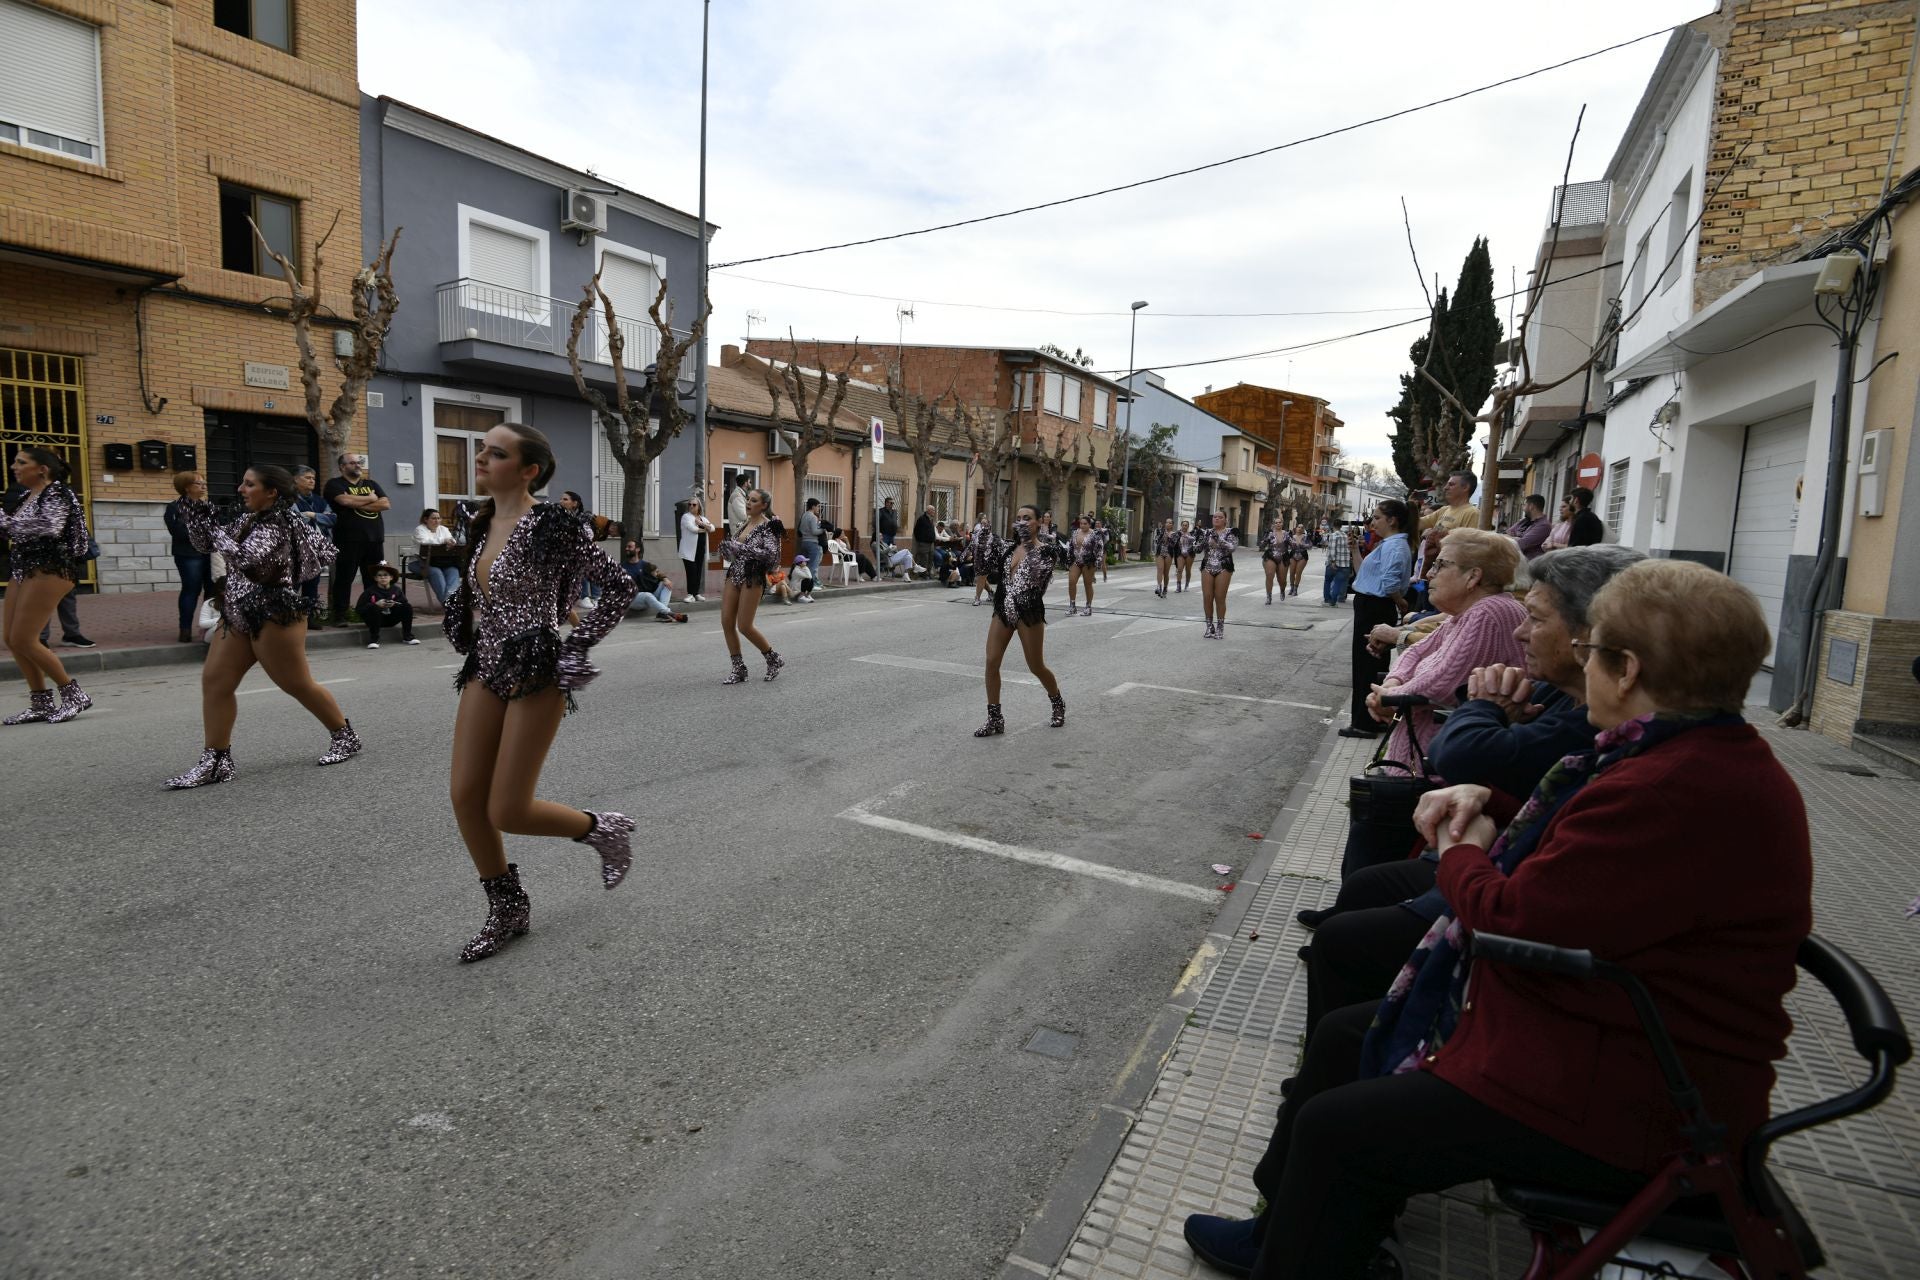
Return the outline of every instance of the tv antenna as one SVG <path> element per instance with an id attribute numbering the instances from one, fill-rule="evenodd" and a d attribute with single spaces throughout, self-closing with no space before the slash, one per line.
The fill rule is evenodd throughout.
<path id="1" fill-rule="evenodd" d="M 750 343 L 754 324 L 765 324 L 766 316 L 757 310 L 750 309 L 745 313 L 746 327 L 746 342 Z"/>

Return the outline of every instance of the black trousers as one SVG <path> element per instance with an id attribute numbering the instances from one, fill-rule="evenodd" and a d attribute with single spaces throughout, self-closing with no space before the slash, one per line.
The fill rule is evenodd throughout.
<path id="1" fill-rule="evenodd" d="M 1429 927 L 1428 921 L 1398 903 L 1348 911 L 1325 920 L 1315 932 L 1311 945 L 1304 949 L 1307 966 L 1308 990 L 1306 1032 L 1310 1037 L 1326 1014 L 1356 1003 L 1377 1006 Z"/>
<path id="2" fill-rule="evenodd" d="M 1353 669 L 1353 691 L 1351 723 L 1355 727 L 1378 729 L 1379 725 L 1374 721 L 1365 704 L 1372 685 L 1384 679 L 1389 665 L 1386 659 L 1374 657 L 1367 649 L 1366 636 L 1374 626 L 1396 622 L 1397 612 L 1392 600 L 1384 597 L 1355 593 L 1354 598 Z"/>
<path id="3" fill-rule="evenodd" d="M 411 604 L 401 599 L 392 609 L 383 612 L 377 609 L 363 610 L 362 622 L 367 626 L 369 643 L 378 643 L 382 626 L 399 625 L 403 639 L 412 639 L 413 611 Z"/>
<path id="4" fill-rule="evenodd" d="M 1363 867 L 1343 880 L 1334 902 L 1329 909 L 1330 914 L 1394 905 L 1425 893 L 1436 884 L 1438 863 L 1421 858 L 1402 857 L 1396 860 Z"/>
<path id="5" fill-rule="evenodd" d="M 1611 1166 L 1553 1140 L 1488 1107 L 1452 1085 L 1422 1071 L 1364 1081 L 1356 1080 L 1360 1049 L 1376 1006 L 1372 1002 L 1330 1012 L 1309 1039 L 1303 1068 L 1281 1110 L 1268 1148 L 1253 1175 L 1267 1202 L 1262 1250 L 1252 1273 L 1256 1280 L 1361 1280 L 1379 1242 L 1387 1236 L 1400 1207 L 1414 1194 L 1434 1192 L 1488 1177 L 1540 1182 L 1599 1195 L 1627 1195 L 1644 1185 L 1644 1176 Z"/>
<path id="6" fill-rule="evenodd" d="M 372 570 L 384 558 L 384 543 L 378 540 L 358 539 L 344 539 L 338 542 L 330 594 L 330 614 L 335 623 L 343 620 L 352 597 L 352 588 L 357 573 L 364 590 L 374 586 Z"/>
<path id="7" fill-rule="evenodd" d="M 685 595 L 690 597 L 700 593 L 700 588 L 703 582 L 704 574 L 699 563 L 692 560 L 682 560 L 687 587 Z"/>

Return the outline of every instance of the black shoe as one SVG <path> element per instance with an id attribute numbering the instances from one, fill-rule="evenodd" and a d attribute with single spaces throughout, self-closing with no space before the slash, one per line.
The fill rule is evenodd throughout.
<path id="1" fill-rule="evenodd" d="M 86 649 L 96 648 L 96 642 L 78 633 L 62 636 L 62 646 Z"/>
<path id="2" fill-rule="evenodd" d="M 1240 1277 L 1250 1277 L 1264 1239 L 1265 1217 L 1240 1220 L 1205 1214 L 1192 1214 L 1184 1222 L 1184 1237 L 1196 1256 L 1209 1265 L 1228 1274 Z"/>
<path id="3" fill-rule="evenodd" d="M 1349 738 L 1359 738 L 1372 739 L 1380 736 L 1381 730 L 1369 729 L 1351 725 L 1338 730 L 1338 736 Z"/>
<path id="4" fill-rule="evenodd" d="M 1316 929 L 1335 913 L 1330 909 L 1302 909 L 1296 913 L 1296 920 L 1303 926 L 1310 929 Z"/>

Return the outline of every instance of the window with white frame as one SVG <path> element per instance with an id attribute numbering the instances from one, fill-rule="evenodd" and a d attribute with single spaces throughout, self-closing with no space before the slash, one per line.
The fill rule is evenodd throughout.
<path id="1" fill-rule="evenodd" d="M 1044 374 L 1045 386 L 1043 407 L 1044 411 L 1056 415 L 1061 415 L 1066 380 L 1063 374 L 1053 371 L 1048 371 Z"/>
<path id="2" fill-rule="evenodd" d="M 1068 377 L 1065 381 L 1062 415 L 1071 421 L 1079 421 L 1081 416 L 1081 400 L 1082 384 L 1079 379 Z"/>
<path id="3" fill-rule="evenodd" d="M 0 0 L 0 140 L 97 163 L 104 163 L 99 40 L 99 28 L 17 0 Z"/>
<path id="4" fill-rule="evenodd" d="M 594 513 L 615 521 L 623 520 L 626 478 L 623 466 L 599 426 L 594 424 Z M 645 537 L 658 537 L 661 529 L 660 494 L 660 458 L 650 461 L 647 478 L 646 517 Z M 624 530 L 627 536 L 634 536 L 634 530 Z"/>
<path id="5" fill-rule="evenodd" d="M 1674 191 L 1666 213 L 1666 231 L 1662 255 L 1662 274 L 1659 287 L 1664 292 L 1682 273 L 1679 266 L 1679 255 L 1690 228 L 1692 217 L 1690 203 L 1692 175 L 1690 171 L 1680 182 Z"/>
<path id="6" fill-rule="evenodd" d="M 1110 392 L 1103 388 L 1095 388 L 1093 392 L 1093 423 L 1097 428 L 1106 429 L 1109 425 L 1110 399 Z"/>
<path id="7" fill-rule="evenodd" d="M 952 486 L 935 485 L 929 488 L 929 502 L 935 509 L 935 520 L 947 521 L 950 525 L 956 520 L 955 513 L 957 498 L 957 490 Z"/>
<path id="8" fill-rule="evenodd" d="M 1612 464 L 1609 470 L 1606 540 L 1610 542 L 1619 542 L 1629 479 L 1630 459 L 1622 459 Z"/>
<path id="9" fill-rule="evenodd" d="M 458 228 L 458 271 L 463 283 L 463 307 L 500 316 L 516 317 L 538 324 L 546 323 L 549 315 L 550 269 L 547 231 L 462 204 L 457 206 Z"/>
<path id="10" fill-rule="evenodd" d="M 842 482 L 840 477 L 808 475 L 804 486 L 803 501 L 807 498 L 819 499 L 820 508 L 817 514 L 823 523 L 838 527 L 842 526 L 844 514 L 841 502 Z"/>
<path id="11" fill-rule="evenodd" d="M 648 337 L 653 329 L 647 312 L 655 299 L 665 271 L 664 261 L 645 251 L 601 239 L 597 242 L 600 254 L 601 287 L 612 302 L 623 336 L 623 363 L 629 368 L 643 368 L 650 363 Z M 610 343 L 604 328 L 604 315 L 597 312 L 595 318 L 596 360 L 605 364 L 611 361 Z"/>

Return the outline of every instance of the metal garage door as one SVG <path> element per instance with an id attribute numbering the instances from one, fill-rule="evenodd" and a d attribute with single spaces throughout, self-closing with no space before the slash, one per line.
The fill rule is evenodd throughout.
<path id="1" fill-rule="evenodd" d="M 1748 427 L 1728 573 L 1755 593 L 1775 641 L 1783 608 L 1788 567 L 1799 516 L 1801 483 L 1804 472 L 1810 419 L 1806 410 Z M 1774 645 L 1770 645 L 1766 664 L 1773 665 Z"/>

